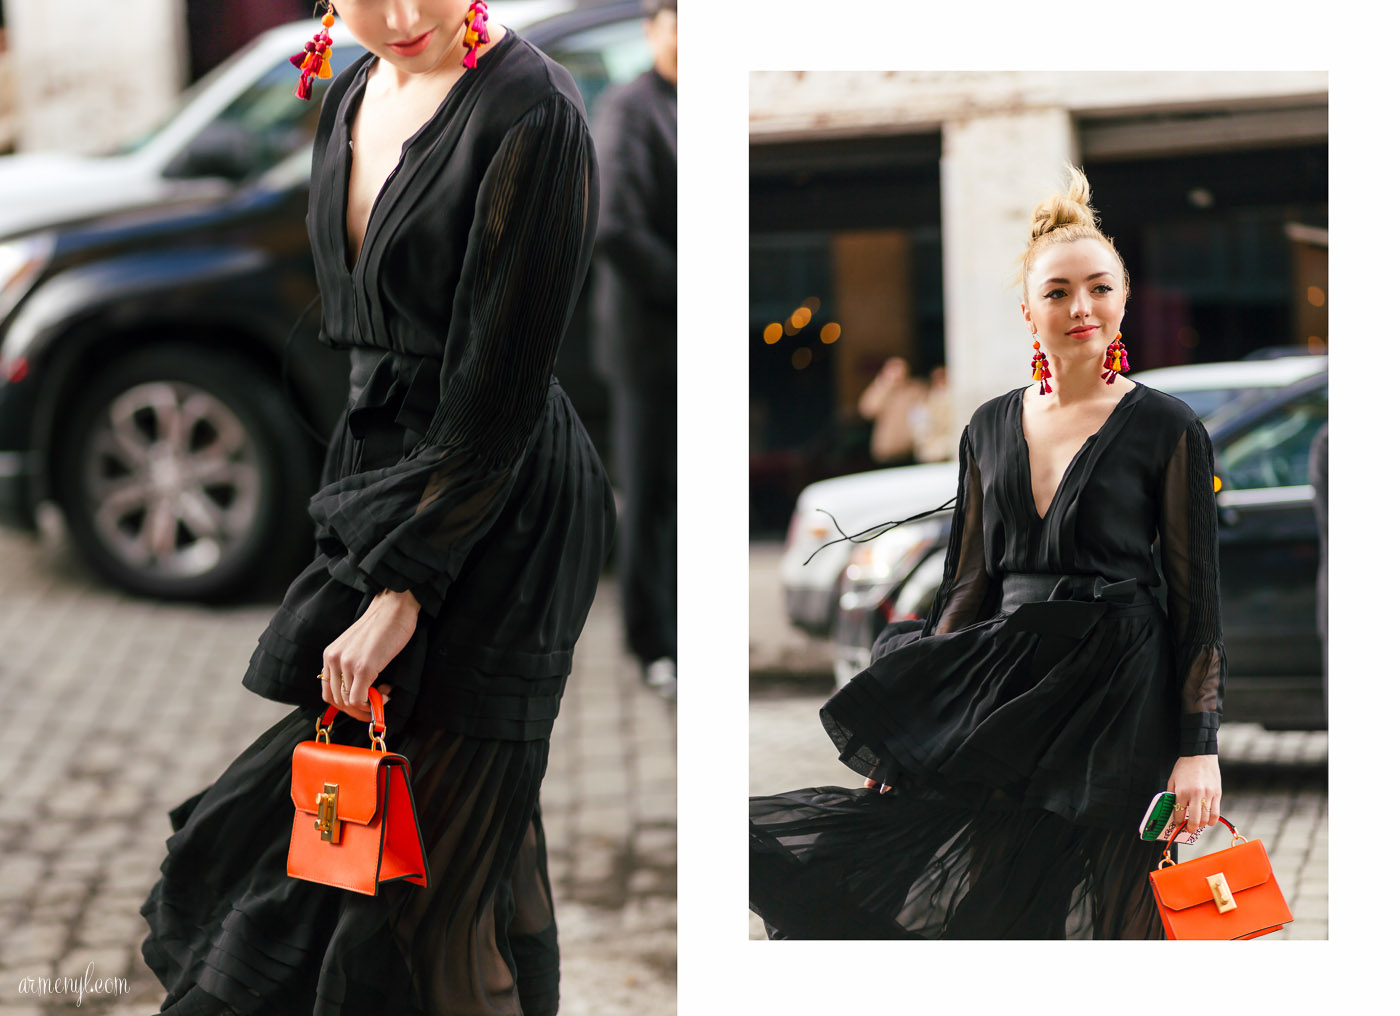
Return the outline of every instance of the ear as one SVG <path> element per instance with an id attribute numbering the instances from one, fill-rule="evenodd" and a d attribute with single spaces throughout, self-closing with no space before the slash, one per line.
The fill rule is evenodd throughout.
<path id="1" fill-rule="evenodd" d="M 1025 304 L 1020 304 L 1023 319 L 1029 332 L 1033 335 L 1036 335 L 1036 330 Z"/>

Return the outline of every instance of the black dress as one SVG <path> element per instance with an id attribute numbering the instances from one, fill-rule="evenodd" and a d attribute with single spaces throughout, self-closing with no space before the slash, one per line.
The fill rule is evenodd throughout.
<path id="1" fill-rule="evenodd" d="M 950 529 L 944 578 L 928 621 L 891 624 L 876 641 L 871 665 L 825 704 L 821 719 L 847 766 L 896 790 L 819 788 L 751 799 L 750 907 L 764 918 L 773 937 L 868 938 L 1154 938 L 1163 934 L 1146 878 L 1161 849 L 1138 838 L 1137 823 L 1179 756 L 1215 754 L 1225 668 L 1220 626 L 1212 448 L 1204 428 L 1185 403 L 1140 384 L 1128 392 L 1072 459 L 1043 519 L 1035 509 L 1022 421 L 1023 388 L 980 406 L 961 437 L 958 503 Z M 1153 592 L 1159 581 L 1152 551 L 1158 536 L 1167 611 Z"/>
<path id="2" fill-rule="evenodd" d="M 551 369 L 587 267 L 597 220 L 596 162 L 578 91 L 566 71 L 511 32 L 456 81 L 430 120 L 407 141 L 371 212 L 359 260 L 349 263 L 345 225 L 351 125 L 374 58 L 369 55 L 344 70 L 327 91 L 315 137 L 308 228 L 323 305 L 322 342 L 351 350 L 350 398 L 327 452 L 320 489 L 310 502 L 318 553 L 287 591 L 250 660 L 243 684 L 258 694 L 299 707 L 250 746 L 210 788 L 176 808 L 162 875 L 142 910 L 151 928 L 142 953 L 169 992 L 163 1011 L 186 1014 L 547 1014 L 557 1011 L 559 963 L 538 802 L 552 724 L 615 525 L 612 494 L 599 458 Z M 407 756 L 432 880 L 428 889 L 393 882 L 372 898 L 286 877 L 292 751 L 324 707 L 317 679 L 323 652 L 384 589 L 412 590 L 422 606 L 416 632 L 376 681 L 395 685 L 387 711 L 390 749 Z M 334 740 L 365 744 L 362 725 L 340 720 Z"/>

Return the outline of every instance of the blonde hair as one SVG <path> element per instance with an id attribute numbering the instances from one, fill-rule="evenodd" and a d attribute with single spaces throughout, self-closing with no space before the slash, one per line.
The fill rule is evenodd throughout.
<path id="1" fill-rule="evenodd" d="M 1118 263 L 1122 277 L 1125 299 L 1129 288 L 1128 274 L 1122 258 L 1111 239 L 1098 228 L 1098 215 L 1090 203 L 1090 189 L 1088 180 L 1082 169 L 1068 165 L 1069 184 L 1063 192 L 1053 195 L 1040 203 L 1033 213 L 1029 242 L 1019 261 L 1016 280 L 1022 291 L 1023 302 L 1028 302 L 1028 278 L 1031 267 L 1043 251 L 1052 245 L 1086 239 L 1098 240 L 1113 254 Z"/>

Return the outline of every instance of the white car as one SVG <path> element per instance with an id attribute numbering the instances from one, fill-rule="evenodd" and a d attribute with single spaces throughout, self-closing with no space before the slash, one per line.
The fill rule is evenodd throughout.
<path id="1" fill-rule="evenodd" d="M 830 634 L 838 610 L 840 578 L 852 567 L 861 573 L 855 577 L 867 584 L 883 573 L 898 573 L 900 563 L 946 538 L 947 513 L 893 530 L 890 534 L 857 546 L 845 541 L 813 553 L 826 542 L 840 538 L 836 525 L 850 535 L 882 522 L 897 521 L 937 507 L 956 497 L 958 467 L 955 461 L 890 468 L 819 481 L 802 490 L 792 516 L 780 568 L 786 610 L 791 625 L 820 638 Z M 1233 400 L 1255 398 L 1327 369 L 1328 358 L 1323 354 L 1154 368 L 1132 373 L 1131 378 L 1181 399 L 1203 418 Z"/>

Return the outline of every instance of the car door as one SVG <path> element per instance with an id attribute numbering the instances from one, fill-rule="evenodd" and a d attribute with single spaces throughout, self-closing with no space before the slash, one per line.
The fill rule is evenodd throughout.
<path id="1" fill-rule="evenodd" d="M 1275 676 L 1321 675 L 1322 653 L 1316 618 L 1319 543 L 1312 488 L 1308 481 L 1308 460 L 1313 438 L 1328 417 L 1328 391 L 1325 380 L 1302 391 L 1238 429 L 1233 428 L 1216 440 L 1216 468 L 1223 485 L 1218 497 L 1222 617 L 1231 673 Z"/>

